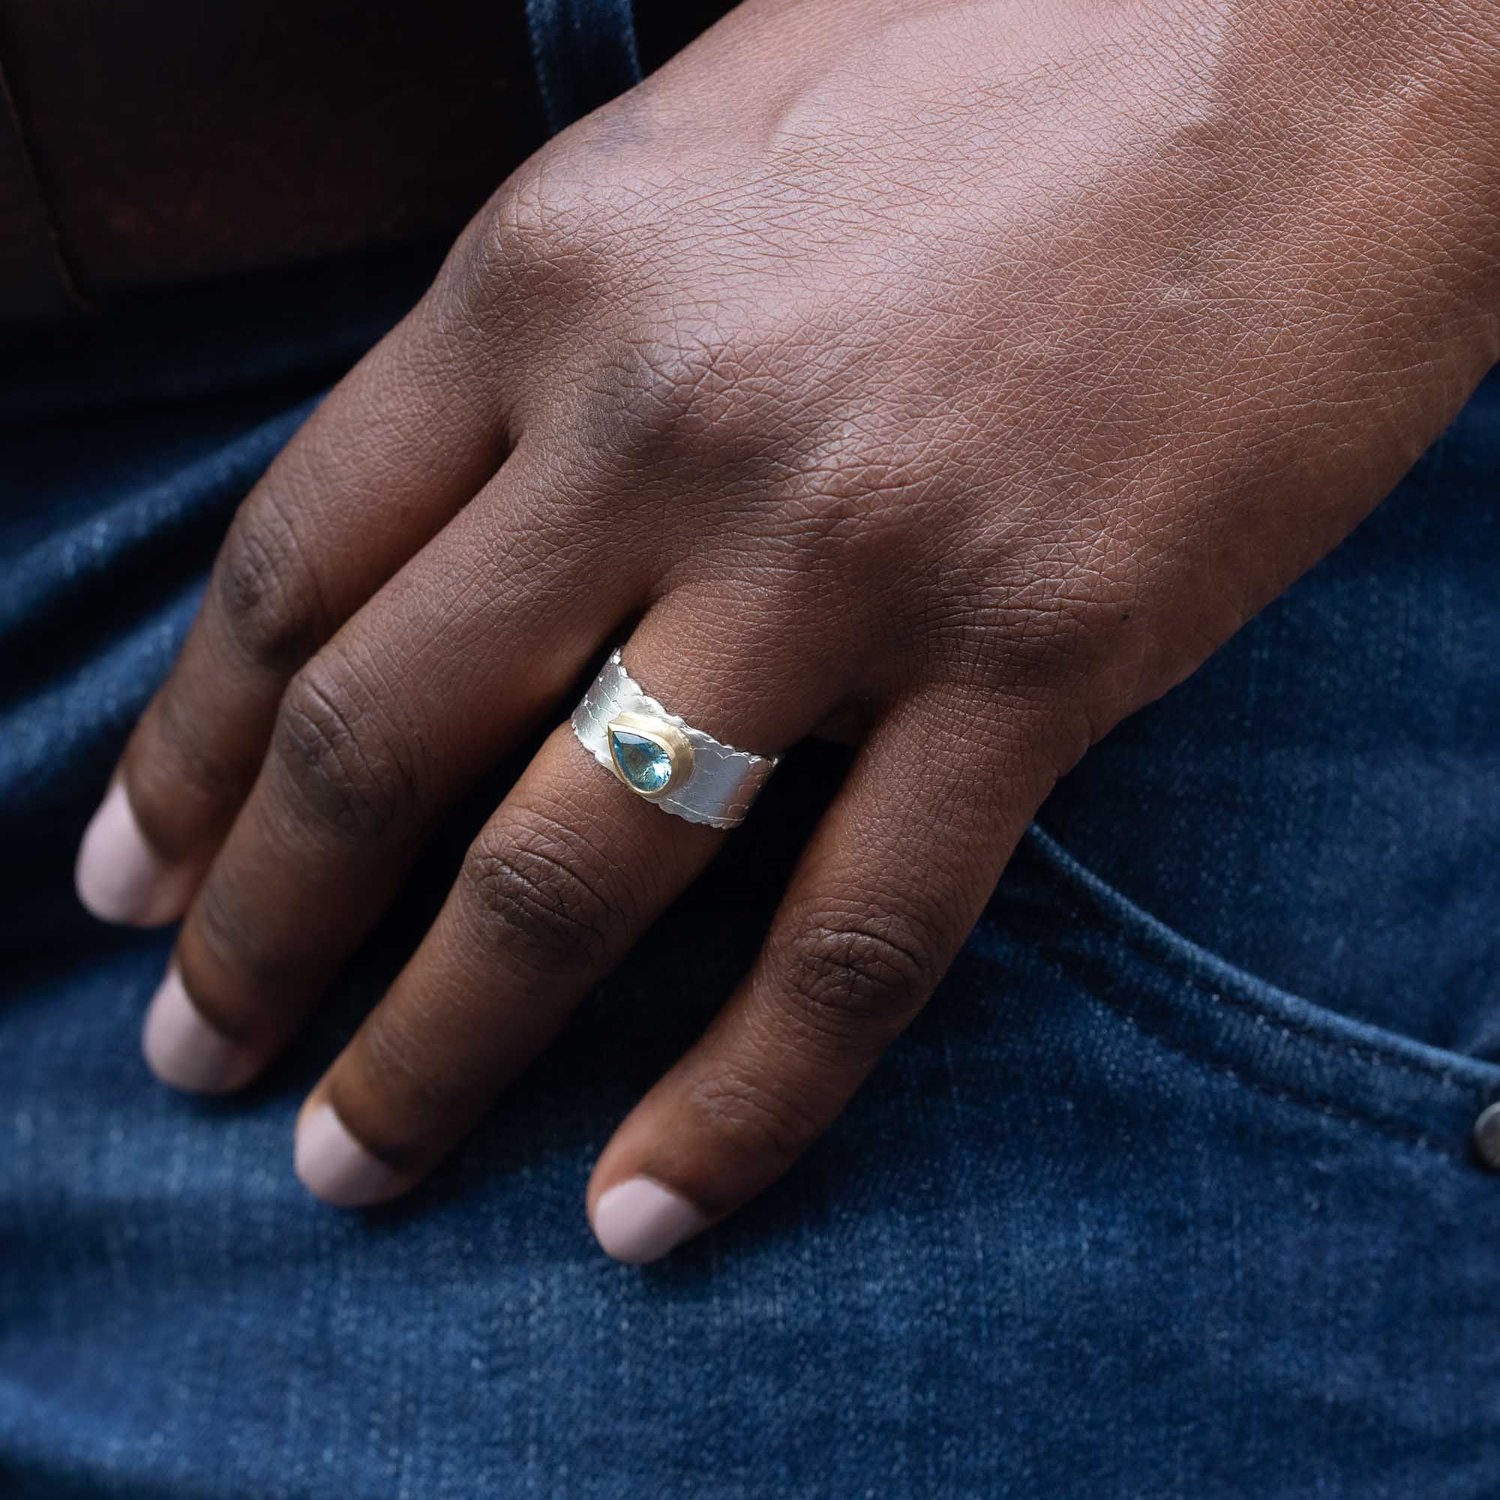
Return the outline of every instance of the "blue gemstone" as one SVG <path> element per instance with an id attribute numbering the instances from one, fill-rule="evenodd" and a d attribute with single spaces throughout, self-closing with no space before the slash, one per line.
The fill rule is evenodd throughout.
<path id="1" fill-rule="evenodd" d="M 638 791 L 650 795 L 660 793 L 669 783 L 672 773 L 672 761 L 667 749 L 645 736 L 625 729 L 611 728 L 609 732 L 611 755 L 627 783 Z"/>

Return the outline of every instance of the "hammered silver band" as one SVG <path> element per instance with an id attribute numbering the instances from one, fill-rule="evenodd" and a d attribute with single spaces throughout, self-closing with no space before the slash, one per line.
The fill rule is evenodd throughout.
<path id="1" fill-rule="evenodd" d="M 570 726 L 585 749 L 629 789 L 677 817 L 722 829 L 740 825 L 779 758 L 755 755 L 723 744 L 668 711 L 636 683 L 624 668 L 618 648 L 610 657 L 574 711 Z"/>

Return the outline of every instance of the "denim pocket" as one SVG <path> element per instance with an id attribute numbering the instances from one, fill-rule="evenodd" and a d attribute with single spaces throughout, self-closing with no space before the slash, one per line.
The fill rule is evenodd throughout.
<path id="1" fill-rule="evenodd" d="M 1433 1046 L 1330 1010 L 1226 961 L 1160 921 L 1083 865 L 1048 833 L 1035 825 L 1027 835 L 1005 887 L 1000 923 L 1013 932 L 1022 929 L 1043 960 L 1132 1028 L 1203 1069 L 1235 1081 L 1244 1088 L 1343 1121 L 1357 1123 L 1456 1161 L 1474 1161 L 1470 1130 L 1477 1113 L 1500 1096 L 1500 1067 Z M 982 925 L 976 939 L 980 946 L 1009 940 Z"/>

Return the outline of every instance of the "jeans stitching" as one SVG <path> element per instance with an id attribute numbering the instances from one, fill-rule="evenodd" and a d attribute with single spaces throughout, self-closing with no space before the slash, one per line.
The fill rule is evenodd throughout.
<path id="1" fill-rule="evenodd" d="M 1357 1060 L 1401 1071 L 1419 1079 L 1437 1081 L 1468 1098 L 1474 1087 L 1443 1065 L 1415 1060 L 1374 1043 L 1335 1039 L 1312 1029 L 1297 1030 L 1256 1003 L 1253 999 L 1211 986 L 1205 978 L 1171 955 L 1160 952 L 1150 936 L 1133 932 L 1118 912 L 1112 911 L 1104 895 L 1080 884 L 1043 844 L 1041 850 L 1055 874 L 1110 920 L 1114 932 L 1133 954 L 1188 985 L 1212 1002 L 1232 1007 L 1258 1024 L 1278 1031 L 1288 1042 L 1308 1044 L 1332 1053 L 1340 1053 Z M 1068 914 L 1075 920 L 1081 920 L 1084 914 L 1074 905 Z M 1079 868 L 1099 880 L 1079 862 Z"/>
<path id="2" fill-rule="evenodd" d="M 1305 1108 L 1335 1120 L 1364 1128 L 1373 1128 L 1408 1145 L 1414 1146 L 1460 1165 L 1467 1165 L 1467 1155 L 1424 1131 L 1370 1112 L 1356 1111 L 1323 1096 L 1264 1081 L 1190 1043 L 1173 1038 L 1148 1023 L 1124 1001 L 1091 984 L 1077 971 L 1081 966 L 1070 956 L 1053 949 L 1051 955 L 1054 965 L 1089 998 L 1118 1017 L 1139 1034 L 1168 1051 L 1185 1058 L 1245 1088 L 1284 1103 Z"/>

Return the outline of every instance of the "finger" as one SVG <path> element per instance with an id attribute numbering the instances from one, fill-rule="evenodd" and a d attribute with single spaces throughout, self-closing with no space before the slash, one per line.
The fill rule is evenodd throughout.
<path id="1" fill-rule="evenodd" d="M 472 377 L 473 341 L 455 340 L 434 291 L 334 389 L 243 502 L 216 561 L 205 598 L 176 666 L 138 721 L 108 794 L 81 844 L 75 880 L 82 904 L 104 920 L 152 926 L 178 918 L 256 775 L 285 685 L 306 659 L 479 489 L 500 463 L 506 437 L 497 395 Z"/>
<path id="2" fill-rule="evenodd" d="M 587 1195 L 590 1221 L 604 1250 L 629 1264 L 650 1261 L 727 1215 L 775 1181 L 835 1119 L 885 1050 L 924 1005 L 982 909 L 1012 848 L 1055 778 L 1028 738 L 1002 726 L 955 723 L 952 715 L 909 705 L 878 728 L 805 852 L 757 964 L 703 1037 L 629 1115 L 597 1163 Z"/>
<path id="3" fill-rule="evenodd" d="M 630 792 L 592 759 L 565 724 L 556 731 L 475 842 L 442 912 L 414 958 L 315 1091 L 298 1127 L 297 1171 L 311 1191 L 336 1205 L 355 1206 L 394 1196 L 426 1174 L 485 1114 L 501 1091 L 554 1035 L 578 1002 L 710 859 L 726 834 L 663 812 Z M 672 710 L 723 742 L 765 753 L 801 737 L 825 710 L 831 684 L 804 670 L 792 673 L 785 658 L 749 639 L 733 645 L 713 639 L 707 613 L 662 607 L 644 622 L 623 653 L 629 672 Z"/>
<path id="4" fill-rule="evenodd" d="M 337 971 L 382 913 L 440 812 L 497 762 L 576 679 L 607 633 L 639 605 L 641 581 L 629 567 L 598 568 L 592 546 L 571 538 L 569 503 L 543 503 L 558 477 L 522 445 L 487 489 L 376 596 L 288 686 L 261 773 L 186 915 L 168 978 L 149 1009 L 143 1039 L 147 1061 L 163 1082 L 192 1091 L 222 1092 L 247 1083 L 289 1040 Z"/>

